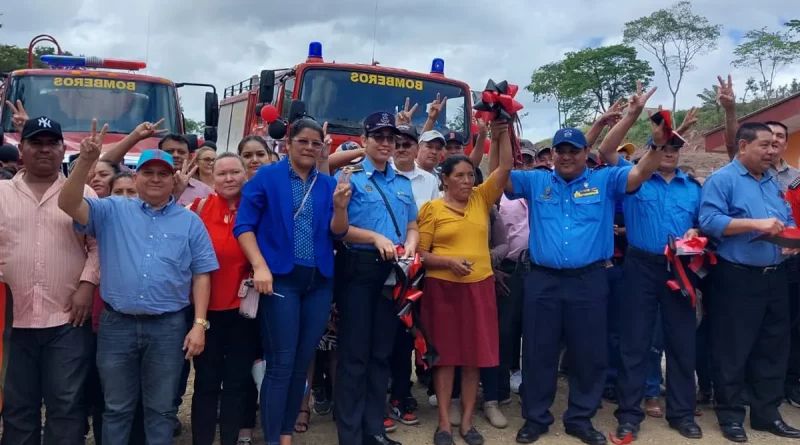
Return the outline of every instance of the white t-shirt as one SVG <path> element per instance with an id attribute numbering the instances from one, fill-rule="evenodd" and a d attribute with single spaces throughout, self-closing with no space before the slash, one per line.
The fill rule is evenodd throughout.
<path id="1" fill-rule="evenodd" d="M 392 164 L 397 173 L 408 178 L 411 182 L 412 186 L 412 190 L 418 209 L 424 204 L 429 201 L 439 198 L 438 182 L 435 176 L 423 170 L 414 163 L 414 170 L 407 172 L 399 171 L 393 162 Z"/>

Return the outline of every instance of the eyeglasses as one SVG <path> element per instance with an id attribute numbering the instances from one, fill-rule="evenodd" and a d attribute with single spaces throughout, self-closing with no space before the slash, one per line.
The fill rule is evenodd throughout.
<path id="1" fill-rule="evenodd" d="M 199 158 L 198 161 L 206 164 L 212 164 L 216 158 L 210 157 L 206 158 Z"/>
<path id="2" fill-rule="evenodd" d="M 414 146 L 414 144 L 410 142 L 401 142 L 403 143 L 397 142 L 396 145 L 398 149 L 402 149 L 409 150 Z"/>
<path id="3" fill-rule="evenodd" d="M 396 138 L 394 135 L 380 134 L 371 134 L 369 137 L 373 138 L 376 142 L 380 143 L 389 142 L 393 144 L 396 144 Z"/>
<path id="4" fill-rule="evenodd" d="M 291 140 L 297 144 L 302 147 L 306 147 L 310 146 L 317 150 L 321 150 L 324 146 L 323 142 L 319 141 L 314 141 L 304 138 L 295 138 Z"/>

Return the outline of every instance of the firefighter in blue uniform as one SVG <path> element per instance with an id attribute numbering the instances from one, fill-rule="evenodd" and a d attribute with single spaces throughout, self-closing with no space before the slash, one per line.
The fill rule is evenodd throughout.
<path id="1" fill-rule="evenodd" d="M 554 419 L 550 411 L 556 392 L 560 341 L 565 338 L 569 365 L 569 406 L 563 417 L 566 433 L 588 444 L 606 444 L 605 436 L 593 427 L 592 420 L 600 403 L 607 369 L 606 308 L 609 289 L 606 269 L 613 254 L 613 221 L 616 201 L 629 192 L 635 191 L 655 170 L 661 162 L 661 152 L 649 151 L 635 167 L 607 167 L 590 170 L 585 166 L 588 153 L 585 136 L 578 129 L 566 128 L 558 131 L 553 140 L 555 171 L 513 171 L 505 189 L 510 199 L 526 198 L 529 205 L 529 219 L 537 222 L 537 236 L 530 236 L 531 270 L 527 278 L 524 301 L 522 410 L 526 423 L 518 432 L 517 442 L 532 443 L 548 430 Z M 631 98 L 631 113 L 638 116 L 649 96 L 637 94 Z"/>
<path id="2" fill-rule="evenodd" d="M 617 381 L 617 397 L 619 406 L 615 413 L 618 421 L 617 436 L 623 438 L 630 433 L 635 439 L 645 415 L 641 406 L 645 393 L 646 379 L 654 328 L 660 307 L 667 364 L 667 403 L 666 418 L 670 426 L 688 439 L 702 439 L 702 432 L 694 417 L 696 404 L 695 381 L 696 310 L 689 299 L 668 287 L 667 283 L 672 277 L 667 268 L 668 261 L 664 253 L 670 234 L 676 238 L 697 236 L 697 219 L 702 187 L 696 180 L 677 169 L 683 141 L 677 137 L 666 138 L 661 127 L 654 127 L 654 133 L 647 146 L 664 151 L 663 159 L 656 172 L 634 193 L 625 196 L 623 206 L 628 245 L 623 277 L 626 284 L 619 309 L 620 331 L 619 343 L 621 361 Z M 601 155 L 608 164 L 621 166 L 632 165 L 615 150 L 619 138 L 623 138 L 634 122 L 630 118 L 611 131 L 601 146 Z"/>
<path id="3" fill-rule="evenodd" d="M 350 226 L 344 248 L 338 251 L 336 261 L 337 290 L 336 301 L 340 317 L 338 330 L 339 352 L 335 393 L 336 420 L 340 445 L 400 445 L 386 436 L 383 423 L 386 403 L 386 391 L 391 373 L 389 362 L 392 352 L 397 323 L 394 302 L 381 294 L 396 256 L 396 246 L 404 246 L 407 255 L 413 256 L 420 238 L 416 222 L 417 212 L 410 180 L 394 171 L 389 162 L 394 153 L 398 131 L 393 113 L 377 112 L 365 118 L 362 141 L 366 157 L 355 167 L 351 178 L 352 195 L 348 208 Z"/>

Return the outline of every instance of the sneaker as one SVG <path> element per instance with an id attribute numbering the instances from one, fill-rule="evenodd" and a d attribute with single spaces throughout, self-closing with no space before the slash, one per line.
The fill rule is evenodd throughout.
<path id="1" fill-rule="evenodd" d="M 312 412 L 316 415 L 326 415 L 330 413 L 331 409 L 331 402 L 327 398 L 324 389 L 319 388 L 312 390 L 312 399 L 313 403 L 312 408 Z"/>
<path id="2" fill-rule="evenodd" d="M 398 400 L 392 400 L 390 403 L 389 417 L 405 425 L 415 425 L 419 423 L 419 419 L 413 412 L 411 408 L 405 401 L 402 403 Z"/>
<path id="3" fill-rule="evenodd" d="M 492 402 L 485 402 L 483 405 L 483 411 L 486 418 L 493 427 L 500 429 L 508 427 L 508 422 L 506 418 L 500 410 L 498 402 L 494 401 Z"/>
<path id="4" fill-rule="evenodd" d="M 387 417 L 385 417 L 384 422 L 384 426 L 386 433 L 389 433 L 394 431 L 397 429 L 397 425 L 391 418 Z"/>
<path id="5" fill-rule="evenodd" d="M 432 407 L 438 407 L 438 402 L 437 398 L 435 394 L 431 395 L 430 395 L 428 399 L 429 405 Z"/>
<path id="6" fill-rule="evenodd" d="M 449 413 L 450 420 L 451 426 L 460 426 L 461 422 L 462 414 L 461 399 L 451 399 L 451 405 Z"/>
<path id="7" fill-rule="evenodd" d="M 512 392 L 517 393 L 518 395 L 522 380 L 521 371 L 518 370 L 511 375 L 510 380 L 510 385 Z"/>

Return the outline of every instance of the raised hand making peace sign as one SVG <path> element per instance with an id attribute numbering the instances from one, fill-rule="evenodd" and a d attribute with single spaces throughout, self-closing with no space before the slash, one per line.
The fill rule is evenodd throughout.
<path id="1" fill-rule="evenodd" d="M 334 191 L 333 198 L 334 204 L 336 208 L 343 209 L 347 209 L 352 193 L 350 179 L 354 170 L 350 169 L 344 169 L 338 178 L 337 185 Z"/>
<path id="2" fill-rule="evenodd" d="M 397 114 L 396 119 L 396 125 L 410 125 L 412 120 L 413 115 L 417 110 L 419 105 L 415 103 L 409 110 L 410 102 L 410 98 L 407 97 L 405 102 L 404 109 Z"/>
<path id="3" fill-rule="evenodd" d="M 17 132 L 20 134 L 25 123 L 29 118 L 29 117 L 20 99 L 16 101 L 16 106 L 10 101 L 6 100 L 6 104 L 12 113 L 12 124 Z"/>
<path id="4" fill-rule="evenodd" d="M 447 101 L 446 95 L 442 100 L 439 93 L 437 93 L 436 98 L 430 105 L 428 112 L 428 119 L 431 121 L 436 121 L 440 114 Z"/>
<path id="5" fill-rule="evenodd" d="M 91 131 L 89 135 L 80 142 L 80 157 L 90 162 L 94 162 L 98 160 L 101 154 L 104 139 L 109 128 L 108 124 L 104 124 L 99 134 L 98 135 L 97 128 L 98 123 L 96 119 L 93 119 Z"/>
<path id="6" fill-rule="evenodd" d="M 166 129 L 158 129 L 166 120 L 162 118 L 154 124 L 149 122 L 144 122 L 136 127 L 132 133 L 138 140 L 142 140 L 166 133 L 170 130 Z"/>
<path id="7" fill-rule="evenodd" d="M 629 102 L 629 113 L 633 113 L 638 116 L 642 111 L 644 109 L 647 102 L 657 89 L 655 86 L 646 93 L 643 93 L 642 81 L 637 81 L 637 89 L 635 94 L 630 97 Z"/>
<path id="8" fill-rule="evenodd" d="M 721 76 L 718 76 L 719 87 L 717 91 L 717 101 L 722 108 L 726 110 L 730 110 L 735 108 L 735 95 L 733 87 L 732 79 L 731 75 L 728 75 L 726 83 Z"/>

